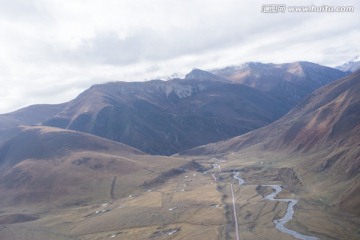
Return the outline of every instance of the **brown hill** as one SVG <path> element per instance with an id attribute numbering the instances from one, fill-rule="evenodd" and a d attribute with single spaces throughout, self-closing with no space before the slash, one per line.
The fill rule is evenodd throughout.
<path id="1" fill-rule="evenodd" d="M 173 161 L 169 158 L 145 156 L 141 151 L 122 144 L 91 135 L 72 131 L 47 127 L 25 127 L 21 133 L 4 144 L 0 150 L 0 205 L 5 206 L 15 206 L 21 204 L 64 205 L 75 205 L 102 200 L 109 200 L 126 196 L 136 190 L 147 181 L 157 178 L 161 172 L 184 165 L 187 162 L 180 159 Z"/>
<path id="2" fill-rule="evenodd" d="M 298 105 L 285 116 L 268 126 L 229 140 L 196 148 L 185 153 L 194 155 L 205 154 L 224 154 L 236 151 L 244 151 L 254 147 L 259 151 L 285 152 L 289 159 L 306 159 L 299 162 L 299 168 L 313 176 L 314 180 L 313 184 L 317 184 L 319 193 L 327 196 L 332 204 L 337 204 L 349 212 L 360 214 L 360 134 L 360 70 L 316 91 Z"/>

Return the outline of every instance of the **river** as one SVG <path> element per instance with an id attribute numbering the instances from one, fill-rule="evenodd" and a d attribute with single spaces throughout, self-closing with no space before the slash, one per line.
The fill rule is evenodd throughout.
<path id="1" fill-rule="evenodd" d="M 272 201 L 287 202 L 288 204 L 287 210 L 285 215 L 283 218 L 274 220 L 275 225 L 277 229 L 298 239 L 305 240 L 317 240 L 320 238 L 304 235 L 292 230 L 285 227 L 285 224 L 293 218 L 294 212 L 294 206 L 299 202 L 295 199 L 275 199 L 275 198 L 282 190 L 281 186 L 279 185 L 262 185 L 265 186 L 271 187 L 276 191 L 266 196 L 265 199 Z"/>
<path id="2" fill-rule="evenodd" d="M 242 178 L 241 179 L 239 175 L 241 174 L 238 172 L 237 171 L 234 175 L 234 179 L 237 179 L 238 180 L 238 184 L 241 185 L 243 185 L 245 182 Z"/>
<path id="3" fill-rule="evenodd" d="M 262 185 L 265 186 L 272 187 L 275 191 L 264 198 L 271 201 L 287 202 L 288 206 L 285 214 L 283 218 L 274 220 L 275 227 L 282 232 L 290 235 L 298 239 L 305 240 L 319 240 L 319 238 L 311 236 L 304 235 L 292 230 L 285 227 L 285 224 L 293 218 L 294 212 L 294 206 L 299 202 L 295 199 L 274 199 L 282 190 L 281 185 Z M 237 216 L 235 204 L 235 197 L 231 183 L 231 189 L 233 201 L 233 209 L 235 221 L 236 239 L 239 240 L 239 234 L 237 220 Z M 233 178 L 237 180 L 240 186 L 246 182 L 240 177 L 240 172 L 235 172 Z M 213 164 L 213 169 L 218 168 L 220 173 L 221 171 L 220 164 Z M 216 175 L 212 173 L 212 175 L 216 182 Z"/>

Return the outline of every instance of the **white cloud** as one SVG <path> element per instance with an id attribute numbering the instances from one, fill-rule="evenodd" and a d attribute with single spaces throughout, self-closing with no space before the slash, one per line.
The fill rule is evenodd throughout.
<path id="1" fill-rule="evenodd" d="M 75 0 L 16 0 L 8 1 L 0 0 L 0 73 L 1 79 L 0 112 L 6 112 L 34 103 L 52 103 L 68 101 L 93 84 L 116 80 L 125 81 L 139 81 L 177 73 L 184 74 L 195 67 L 205 69 L 243 63 L 247 61 L 282 62 L 305 60 L 331 65 L 340 64 L 359 55 L 360 31 L 358 25 L 360 18 L 359 10 L 360 3 L 356 0 L 335 1 L 331 0 L 293 0 L 290 4 L 299 5 L 351 5 L 356 7 L 355 13 L 291 13 L 267 14 L 261 13 L 261 5 L 268 3 L 276 3 L 272 0 L 255 1 L 249 0 L 225 0 L 221 1 L 209 0 L 107 0 L 101 1 L 89 0 L 85 1 Z"/>

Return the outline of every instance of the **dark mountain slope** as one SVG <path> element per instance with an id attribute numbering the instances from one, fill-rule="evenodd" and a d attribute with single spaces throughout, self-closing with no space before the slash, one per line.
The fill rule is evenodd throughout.
<path id="1" fill-rule="evenodd" d="M 290 106 L 269 94 L 241 85 L 205 80 L 195 80 L 152 81 L 140 83 L 129 83 L 117 82 L 94 86 L 69 103 L 65 110 L 43 123 L 46 125 L 86 132 L 127 144 L 152 154 L 172 154 L 196 146 L 232 137 L 263 126 L 275 120 L 287 112 Z"/>

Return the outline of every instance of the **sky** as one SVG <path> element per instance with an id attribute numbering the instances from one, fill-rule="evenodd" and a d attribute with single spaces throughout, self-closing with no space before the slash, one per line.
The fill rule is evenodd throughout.
<path id="1" fill-rule="evenodd" d="M 0 0 L 0 113 L 10 112 L 32 104 L 49 103 L 62 103 L 70 100 L 92 85 L 112 81 L 142 81 L 154 79 L 168 79 L 173 76 L 182 76 L 195 68 L 207 70 L 254 61 L 278 63 L 291 62 L 300 60 L 315 62 L 323 65 L 334 66 L 340 65 L 350 60 L 359 59 L 360 51 L 360 0 L 290 0 L 157 0 Z M 288 6 L 354 6 L 354 12 L 288 12 Z M 268 4 L 287 4 L 284 13 L 267 13 Z"/>

